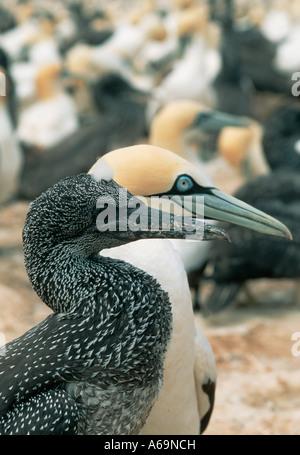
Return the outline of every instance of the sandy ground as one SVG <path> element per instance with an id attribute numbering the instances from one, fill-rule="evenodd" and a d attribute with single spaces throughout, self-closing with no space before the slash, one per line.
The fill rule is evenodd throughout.
<path id="1" fill-rule="evenodd" d="M 292 348 L 296 341 L 291 339 L 293 334 L 300 331 L 300 316 L 299 307 L 293 303 L 296 289 L 295 284 L 287 281 L 274 283 L 263 281 L 248 284 L 250 291 L 256 303 L 249 304 L 243 292 L 231 308 L 210 320 L 204 320 L 199 314 L 195 315 L 196 323 L 204 332 L 212 344 L 215 354 L 218 370 L 218 382 L 215 409 L 206 435 L 300 435 L 300 357 L 293 355 Z M 23 333 L 46 317 L 50 312 L 31 289 L 24 267 L 21 243 L 21 231 L 29 204 L 16 203 L 0 210 L 0 342 L 7 342 Z M 297 355 L 297 345 L 293 347 Z"/>

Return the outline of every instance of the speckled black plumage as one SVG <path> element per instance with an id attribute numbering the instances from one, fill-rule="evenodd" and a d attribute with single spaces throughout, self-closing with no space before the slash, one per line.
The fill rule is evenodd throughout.
<path id="1" fill-rule="evenodd" d="M 103 257 L 95 253 L 102 249 L 126 243 L 95 229 L 96 215 L 96 202 L 99 196 L 106 194 L 116 198 L 119 186 L 114 181 L 97 183 L 90 175 L 81 175 L 76 177 L 66 178 L 44 193 L 32 204 L 28 213 L 23 231 L 24 253 L 26 269 L 33 288 L 41 298 L 54 312 L 41 323 L 3 348 L 0 358 L 0 434 L 137 434 L 149 413 L 156 398 L 162 379 L 164 357 L 171 331 L 171 311 L 168 296 L 153 278 L 125 262 Z"/>
<path id="2" fill-rule="evenodd" d="M 216 313 L 228 305 L 237 294 L 244 282 L 249 279 L 268 278 L 295 278 L 300 277 L 300 235 L 299 231 L 300 219 L 300 181 L 299 174 L 290 172 L 278 172 L 273 174 L 256 178 L 247 183 L 236 192 L 236 197 L 271 215 L 287 225 L 293 236 L 293 241 L 283 238 L 276 238 L 243 228 L 238 226 L 220 223 L 226 229 L 232 240 L 231 244 L 224 243 L 211 246 L 209 251 L 208 266 L 204 276 L 214 280 L 214 286 L 202 309 L 205 314 Z"/>
<path id="3" fill-rule="evenodd" d="M 276 110 L 269 118 L 265 125 L 263 139 L 263 147 L 265 156 L 272 170 L 284 169 L 295 171 L 300 171 L 300 108 L 295 106 L 283 106 Z"/>

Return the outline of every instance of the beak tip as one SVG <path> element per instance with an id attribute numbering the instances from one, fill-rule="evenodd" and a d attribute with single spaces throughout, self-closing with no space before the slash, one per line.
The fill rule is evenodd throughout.
<path id="1" fill-rule="evenodd" d="M 226 240 L 231 244 L 232 242 L 230 235 L 226 232 L 226 237 L 223 239 Z"/>

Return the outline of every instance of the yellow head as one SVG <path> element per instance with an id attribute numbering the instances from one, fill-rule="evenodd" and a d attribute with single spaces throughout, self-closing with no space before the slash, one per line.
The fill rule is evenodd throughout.
<path id="1" fill-rule="evenodd" d="M 165 148 L 183 157 L 185 156 L 184 147 L 185 137 L 185 133 L 194 123 L 197 115 L 205 109 L 200 103 L 190 100 L 179 100 L 169 103 L 160 110 L 153 120 L 150 129 L 149 142 L 153 145 Z"/>
<path id="2" fill-rule="evenodd" d="M 118 149 L 105 155 L 99 160 L 95 164 L 89 171 L 90 174 L 97 172 L 98 165 L 103 161 L 113 168 L 114 172 L 114 180 L 122 186 L 126 188 L 134 195 L 146 196 L 165 193 L 171 190 L 177 177 L 182 174 L 187 173 L 203 185 L 211 186 L 209 179 L 190 163 L 177 155 L 163 148 L 143 144 L 140 145 Z"/>
<path id="3" fill-rule="evenodd" d="M 262 212 L 223 192 L 214 188 L 202 169 L 196 167 L 182 158 L 165 149 L 148 145 L 137 145 L 112 151 L 98 160 L 89 172 L 97 181 L 114 179 L 120 185 L 126 188 L 136 196 L 165 196 L 163 203 L 172 200 L 174 196 L 180 196 L 180 202 L 184 196 L 183 209 L 197 216 L 201 214 L 210 219 L 226 221 L 265 233 L 292 238 L 289 230 L 280 222 Z"/>
<path id="4" fill-rule="evenodd" d="M 182 10 L 179 14 L 178 23 L 178 35 L 181 36 L 188 34 L 193 34 L 199 32 L 203 32 L 206 28 L 209 21 L 209 9 L 207 5 L 204 4 L 192 6 L 187 9 Z"/>
<path id="5" fill-rule="evenodd" d="M 226 127 L 220 134 L 218 144 L 218 148 L 221 155 L 234 167 L 241 168 L 249 147 L 253 138 L 253 133 L 250 128 L 244 128 Z"/>

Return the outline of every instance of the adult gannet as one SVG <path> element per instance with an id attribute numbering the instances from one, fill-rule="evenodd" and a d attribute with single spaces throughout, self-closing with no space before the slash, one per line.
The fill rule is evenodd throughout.
<path id="1" fill-rule="evenodd" d="M 204 279 L 212 280 L 213 284 L 209 293 L 204 301 L 201 310 L 203 315 L 208 316 L 223 310 L 235 299 L 245 283 L 249 280 L 264 279 L 272 279 L 278 281 L 282 279 L 292 279 L 296 281 L 300 276 L 300 255 L 299 250 L 300 238 L 298 228 L 300 220 L 300 185 L 299 172 L 295 169 L 279 169 L 267 175 L 257 177 L 250 180 L 238 189 L 234 195 L 261 210 L 266 211 L 284 223 L 288 225 L 293 235 L 293 241 L 291 242 L 284 238 L 277 239 L 266 237 L 258 232 L 244 230 L 240 226 L 221 225 L 229 234 L 233 242 L 229 249 L 221 245 L 217 248 L 213 245 L 208 251 L 208 266 L 203 275 Z M 299 301 L 299 288 L 296 287 L 295 302 Z"/>
<path id="2" fill-rule="evenodd" d="M 167 104 L 153 117 L 150 128 L 149 139 L 150 144 L 168 149 L 198 166 L 203 167 L 215 185 L 219 187 L 226 184 L 224 188 L 226 192 L 236 189 L 228 181 L 234 176 L 244 180 L 251 175 L 259 175 L 269 172 L 262 148 L 263 128 L 259 123 L 247 117 L 237 116 L 211 109 L 203 104 L 192 100 L 180 99 Z"/>
<path id="3" fill-rule="evenodd" d="M 154 406 L 140 434 L 182 435 L 203 433 L 209 421 L 213 406 L 216 377 L 215 361 L 210 345 L 201 332 L 195 328 L 191 297 L 186 275 L 181 259 L 170 243 L 156 240 L 147 244 L 142 241 L 132 245 L 105 251 L 106 256 L 122 259 L 145 271 L 156 278 L 166 292 L 170 295 L 173 319 L 173 331 L 164 366 L 164 380 L 159 399 Z M 163 195 L 169 198 L 184 196 L 185 208 L 195 212 L 201 207 L 204 200 L 204 215 L 209 218 L 223 220 L 265 233 L 288 237 L 291 235 L 286 227 L 274 219 L 213 187 L 203 171 L 177 155 L 167 150 L 149 145 L 139 145 L 110 152 L 97 161 L 89 172 L 95 175 L 104 162 L 112 167 L 116 181 L 137 196 Z"/>

